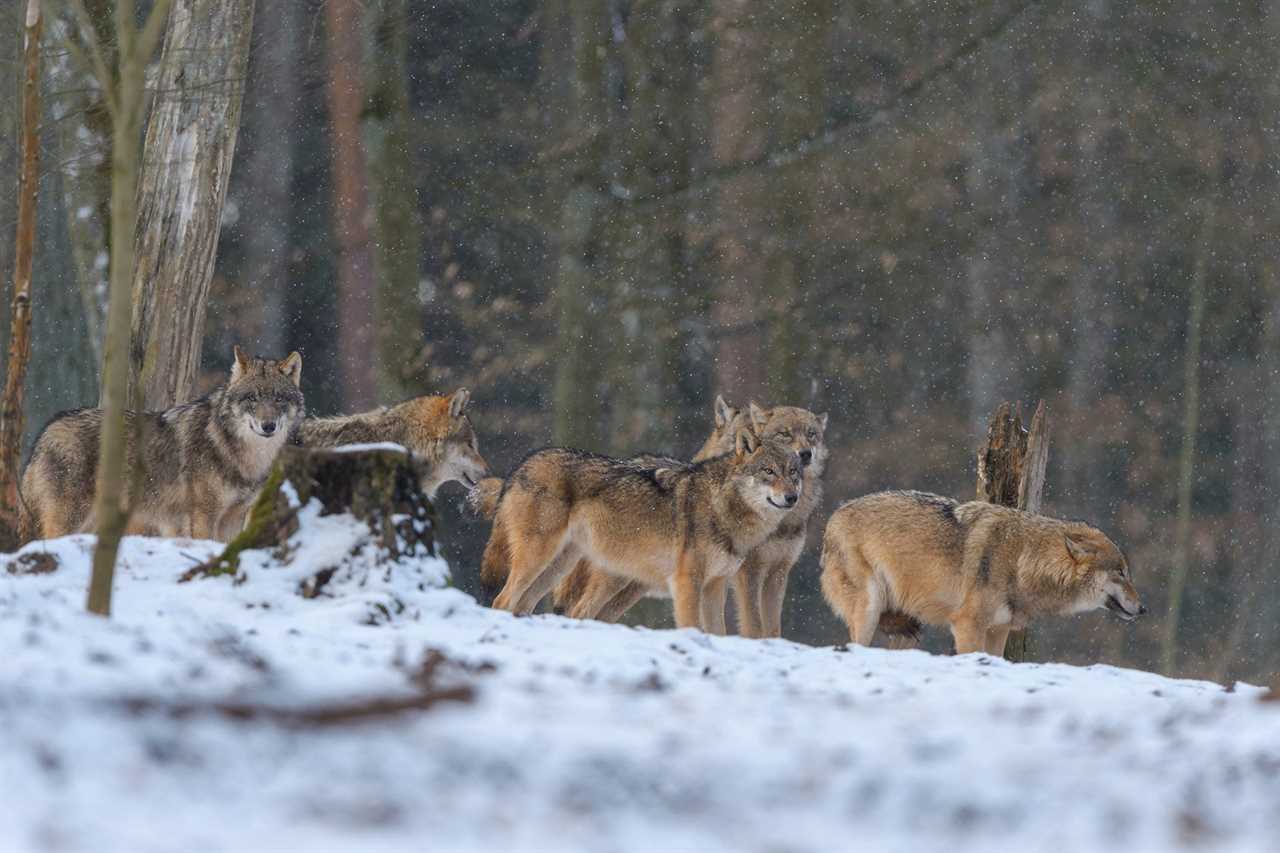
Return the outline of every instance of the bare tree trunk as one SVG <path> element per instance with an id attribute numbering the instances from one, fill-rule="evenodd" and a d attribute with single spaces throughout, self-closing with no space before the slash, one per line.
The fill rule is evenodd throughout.
<path id="1" fill-rule="evenodd" d="M 715 389 L 736 399 L 763 398 L 767 389 L 766 364 L 759 337 L 766 332 L 768 264 L 763 244 L 768 230 L 768 176 L 757 170 L 729 179 L 717 194 L 714 218 L 720 231 L 713 240 L 717 279 L 711 317 L 715 339 Z M 768 99 L 768 32 L 763 32 L 755 4 L 746 0 L 713 0 L 711 29 L 715 34 L 711 79 L 713 93 L 710 144 L 713 167 L 729 166 L 761 156 L 768 145 L 768 122 L 756 112 Z"/>
<path id="2" fill-rule="evenodd" d="M 148 122 L 137 231 L 137 267 L 134 273 L 130 400 L 136 399 L 140 408 L 161 409 L 187 399 L 199 368 L 207 296 L 213 273 L 222 212 L 237 136 L 252 32 L 253 0 L 174 0 L 156 83 L 158 92 Z"/>
<path id="3" fill-rule="evenodd" d="M 423 349 L 423 307 L 418 295 L 423 227 L 419 211 L 417 184 L 418 167 L 413 158 L 412 133 L 413 120 L 409 107 L 407 0 L 383 0 L 369 7 L 371 30 L 370 82 L 363 122 L 368 153 L 374 228 L 374 258 L 377 287 L 378 389 L 384 400 L 398 400 L 421 391 L 424 365 L 420 356 Z"/>
<path id="4" fill-rule="evenodd" d="M 129 352 L 134 274 L 134 237 L 137 224 L 137 199 L 140 153 L 138 149 L 144 105 L 146 63 L 153 54 L 169 12 L 170 0 L 156 0 L 141 30 L 136 29 L 133 0 L 117 0 L 117 70 L 114 76 L 108 68 L 97 40 L 88 27 L 83 5 L 77 3 L 81 36 L 90 47 L 95 75 L 107 96 L 113 119 L 112 170 L 111 283 L 105 340 L 102 402 L 104 411 L 100 443 L 94 513 L 97 537 L 87 601 L 88 611 L 105 616 L 110 612 L 115 563 L 120 541 L 129 519 L 125 500 L 126 442 L 126 411 L 129 401 Z"/>
<path id="5" fill-rule="evenodd" d="M 44 21 L 40 0 L 27 0 L 24 41 L 22 128 L 22 158 L 19 182 L 17 230 L 15 244 L 15 264 L 5 385 L 0 402 L 0 550 L 12 550 L 18 542 L 18 488 L 21 442 L 24 420 L 24 389 L 27 366 L 30 356 L 31 299 L 31 275 L 34 250 L 36 209 L 38 185 L 40 97 L 40 49 Z"/>
<path id="6" fill-rule="evenodd" d="M 1208 201 L 1205 207 L 1201 232 L 1190 283 L 1190 303 L 1187 324 L 1187 346 L 1184 363 L 1183 422 L 1184 426 L 1179 465 L 1178 492 L 1173 566 L 1169 582 L 1169 602 L 1161 648 L 1161 672 L 1172 675 L 1177 659 L 1180 614 L 1188 571 L 1190 530 L 1200 397 L 1199 389 L 1201 344 L 1208 260 L 1211 250 L 1216 212 L 1214 202 Z"/>
<path id="7" fill-rule="evenodd" d="M 587 448 L 602 447 L 599 386 L 602 373 L 601 354 L 596 344 L 599 331 L 598 280 L 592 256 L 606 202 L 602 190 L 608 115 L 605 87 L 604 52 L 608 43 L 607 6 L 590 0 L 570 0 L 566 8 L 571 35 L 572 79 L 565 144 L 573 151 L 567 162 L 559 224 L 556 293 L 558 316 L 557 338 L 558 350 L 554 388 L 554 440 L 558 443 Z M 556 59 L 544 52 L 548 66 Z"/>
<path id="8" fill-rule="evenodd" d="M 287 353 L 286 338 L 285 296 L 290 282 L 290 227 L 293 212 L 291 195 L 298 133 L 298 105 L 302 96 L 301 31 L 299 20 L 304 10 L 297 0 L 259 0 L 261 8 L 249 84 L 252 92 L 247 99 L 243 133 L 252 133 L 253 141 L 244 146 L 241 171 L 237 172 L 236 185 L 254 195 L 254 208 L 262 214 L 244 229 L 245 258 L 242 278 L 245 286 L 259 294 L 261 301 L 260 315 L 252 319 L 257 350 L 264 355 Z"/>
<path id="9" fill-rule="evenodd" d="M 328 79 L 334 195 L 333 201 L 334 231 L 337 246 L 339 327 L 338 336 L 339 363 L 344 401 L 348 408 L 364 409 L 376 404 L 377 364 L 375 335 L 376 291 L 369 223 L 368 176 L 360 124 L 364 102 L 361 79 L 361 4 L 355 0 L 330 0 L 325 5 L 328 52 Z"/>
<path id="10" fill-rule="evenodd" d="M 1040 512 L 1049 450 L 1049 436 L 1045 402 L 1039 401 L 1029 431 L 1022 428 L 1020 405 L 1003 402 L 991 417 L 986 440 L 978 452 L 977 499 L 1034 513 Z M 1009 661 L 1020 662 L 1030 660 L 1033 650 L 1026 630 L 1010 632 L 1004 655 Z"/>

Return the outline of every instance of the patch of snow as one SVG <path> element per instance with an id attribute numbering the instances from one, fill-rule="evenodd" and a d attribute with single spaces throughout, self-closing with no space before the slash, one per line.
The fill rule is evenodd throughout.
<path id="1" fill-rule="evenodd" d="M 654 631 L 546 616 L 516 619 L 447 587 L 443 562 L 424 556 L 390 567 L 365 551 L 359 526 L 308 507 L 285 553 L 245 552 L 238 575 L 175 582 L 186 569 L 219 553 L 217 542 L 131 538 L 124 540 L 110 621 L 83 612 L 93 537 L 79 536 L 33 544 L 0 560 L 0 791 L 0 850 L 262 850 L 266 849 L 647 851 L 675 849 L 739 851 L 918 850 L 1271 850 L 1280 834 L 1280 703 L 1259 702 L 1260 688 L 1171 679 L 1108 666 L 1014 665 L 982 655 L 939 657 L 915 651 L 805 647 L 788 641 L 711 637 L 692 630 Z M 407 675 L 431 648 L 467 665 L 477 700 L 340 726 L 312 728 L 205 713 L 163 714 L 142 702 L 236 701 L 284 707 L 413 693 Z M 339 566 L 316 599 L 298 594 L 309 576 Z M 42 551 L 57 557 L 57 570 L 37 575 L 30 555 Z"/>
<path id="2" fill-rule="evenodd" d="M 403 445 L 392 442 L 373 442 L 369 443 L 355 443 L 337 446 L 331 450 L 343 453 L 377 451 L 392 451 L 407 454 L 408 450 Z"/>

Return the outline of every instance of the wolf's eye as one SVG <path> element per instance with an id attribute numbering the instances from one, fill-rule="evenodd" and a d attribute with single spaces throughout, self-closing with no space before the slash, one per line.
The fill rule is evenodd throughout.
<path id="1" fill-rule="evenodd" d="M 792 438 L 792 434 L 790 430 L 786 429 L 782 429 L 776 433 L 777 437 L 781 438 L 785 440 L 789 440 Z"/>
<path id="2" fill-rule="evenodd" d="M 765 476 L 770 477 L 776 476 L 776 473 L 774 469 L 770 467 L 765 467 L 762 472 Z"/>
<path id="3" fill-rule="evenodd" d="M 814 429 L 809 429 L 807 432 L 807 436 L 811 441 L 816 440 L 817 436 L 817 431 Z"/>

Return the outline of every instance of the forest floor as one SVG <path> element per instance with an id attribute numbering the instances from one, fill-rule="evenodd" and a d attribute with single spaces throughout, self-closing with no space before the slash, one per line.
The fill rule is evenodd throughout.
<path id="1" fill-rule="evenodd" d="M 264 553 L 247 554 L 242 575 L 175 582 L 182 572 L 218 550 L 213 542 L 127 539 L 109 622 L 83 613 L 91 537 L 35 543 L 0 564 L 0 850 L 242 850 L 653 851 L 986 850 L 1274 850 L 1280 835 L 1280 702 L 1262 701 L 1262 688 L 1178 680 L 1106 666 L 1012 665 L 998 659 L 710 637 L 694 631 L 652 631 L 544 616 L 520 619 L 484 608 L 446 584 L 447 568 L 432 557 L 390 571 L 350 562 L 311 599 L 298 592 L 332 554 L 350 553 L 359 533 L 343 518 L 308 519 L 285 568 Z"/>

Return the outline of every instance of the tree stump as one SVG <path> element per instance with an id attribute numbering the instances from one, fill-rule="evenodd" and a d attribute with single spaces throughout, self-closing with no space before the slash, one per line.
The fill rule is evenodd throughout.
<path id="1" fill-rule="evenodd" d="M 1047 465 L 1049 442 L 1045 402 L 1040 400 L 1028 431 L 1022 427 L 1021 404 L 1006 402 L 999 406 L 990 421 L 986 441 L 978 452 L 977 499 L 1035 513 L 1040 511 Z M 1029 660 L 1032 653 L 1030 638 L 1025 630 L 1011 631 L 1005 651 L 1006 659 L 1016 662 Z"/>
<path id="2" fill-rule="evenodd" d="M 282 548 L 298 529 L 298 514 L 313 498 L 321 504 L 320 516 L 347 513 L 367 523 L 373 540 L 392 561 L 409 556 L 434 555 L 435 511 L 420 485 L 424 470 L 406 451 L 391 449 L 309 449 L 289 446 L 282 450 L 267 480 L 248 513 L 245 526 L 218 557 L 188 571 L 181 580 L 237 573 L 240 553 L 250 549 Z"/>

